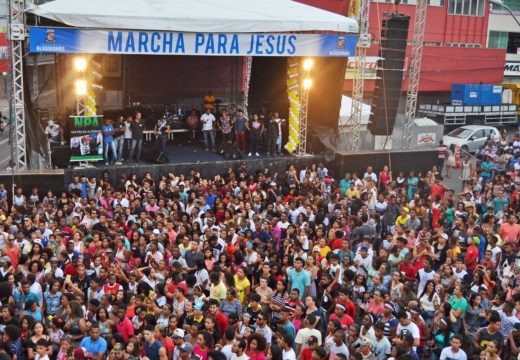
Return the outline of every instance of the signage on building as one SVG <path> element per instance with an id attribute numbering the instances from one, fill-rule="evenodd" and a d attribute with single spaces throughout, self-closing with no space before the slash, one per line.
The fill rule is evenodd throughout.
<path id="1" fill-rule="evenodd" d="M 431 144 L 435 144 L 436 142 L 436 134 L 434 133 L 420 133 L 419 135 L 418 133 L 417 143 L 418 145 Z"/>
<path id="2" fill-rule="evenodd" d="M 507 61 L 504 66 L 504 76 L 508 76 L 513 77 L 520 76 L 520 62 L 517 62 Z"/>
<path id="3" fill-rule="evenodd" d="M 378 60 L 382 58 L 375 56 L 367 56 L 366 58 L 364 75 L 364 79 L 377 79 Z M 347 67 L 345 75 L 345 79 L 350 80 L 355 79 L 355 66 L 356 58 L 351 56 L 348 60 Z"/>
<path id="4" fill-rule="evenodd" d="M 108 54 L 161 55 L 235 56 L 264 56 L 268 57 L 289 56 L 349 57 L 355 54 L 357 35 L 351 34 L 303 34 L 257 33 L 253 34 L 235 33 L 200 33 L 153 31 L 135 31 L 34 27 L 29 27 L 31 53 L 85 53 Z"/>

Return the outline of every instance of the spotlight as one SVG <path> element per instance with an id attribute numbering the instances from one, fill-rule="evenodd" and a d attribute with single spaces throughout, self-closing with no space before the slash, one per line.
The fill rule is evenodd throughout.
<path id="1" fill-rule="evenodd" d="M 92 71 L 91 73 L 91 77 L 97 81 L 101 80 L 103 77 L 102 75 L 95 71 Z"/>
<path id="2" fill-rule="evenodd" d="M 306 71 L 310 71 L 312 69 L 313 65 L 313 59 L 309 58 L 308 58 L 304 60 L 303 65 L 303 69 Z"/>
<path id="3" fill-rule="evenodd" d="M 87 66 L 87 62 L 85 58 L 83 57 L 76 57 L 74 61 L 74 66 L 77 72 L 83 72 L 86 70 Z"/>
<path id="4" fill-rule="evenodd" d="M 303 87 L 305 90 L 309 90 L 312 86 L 312 79 L 308 78 L 307 78 L 305 79 L 304 79 L 303 83 Z"/>
<path id="5" fill-rule="evenodd" d="M 90 63 L 90 65 L 98 71 L 101 71 L 102 69 L 102 65 L 99 63 L 93 60 L 91 60 Z"/>
<path id="6" fill-rule="evenodd" d="M 103 90 L 103 86 L 98 84 L 93 84 L 92 83 L 91 88 L 97 91 L 101 91 Z"/>
<path id="7" fill-rule="evenodd" d="M 80 79 L 75 81 L 75 87 L 76 95 L 79 96 L 85 96 L 87 93 L 87 81 L 83 80 L 84 79 Z"/>

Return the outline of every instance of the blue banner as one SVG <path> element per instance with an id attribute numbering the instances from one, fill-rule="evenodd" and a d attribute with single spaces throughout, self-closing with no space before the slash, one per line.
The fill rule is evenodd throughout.
<path id="1" fill-rule="evenodd" d="M 39 27 L 29 27 L 29 34 L 30 53 L 86 53 L 109 54 L 154 55 L 189 55 L 212 56 L 302 56 L 333 57 L 345 57 L 354 56 L 357 40 L 357 35 L 348 34 L 275 34 L 261 33 L 255 34 L 209 33 L 107 30 Z"/>

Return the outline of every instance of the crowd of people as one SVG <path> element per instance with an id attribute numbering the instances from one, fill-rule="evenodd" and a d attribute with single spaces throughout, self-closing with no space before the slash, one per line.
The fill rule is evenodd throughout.
<path id="1" fill-rule="evenodd" d="M 203 178 L 195 169 L 188 174 L 169 173 L 155 179 L 148 173 L 140 180 L 134 174 L 112 183 L 106 170 L 100 178 L 75 177 L 62 194 L 17 188 L 13 196 L 0 184 L 0 334 L 0 359 L 31 360 L 107 359 L 178 360 L 322 360 L 515 359 L 520 353 L 520 308 L 518 242 L 520 235 L 520 162 L 520 143 L 517 138 L 504 144 L 489 139 L 487 162 L 511 152 L 503 169 L 488 174 L 483 162 L 473 166 L 460 194 L 443 185 L 444 150 L 439 152 L 439 163 L 429 171 L 401 173 L 396 176 L 387 167 L 334 176 L 322 163 L 301 169 L 290 166 L 285 173 L 250 171 L 244 163 L 212 178 Z"/>

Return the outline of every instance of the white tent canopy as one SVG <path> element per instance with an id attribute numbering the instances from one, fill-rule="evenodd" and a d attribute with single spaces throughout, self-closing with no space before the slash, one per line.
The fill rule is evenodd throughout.
<path id="1" fill-rule="evenodd" d="M 220 33 L 256 33 L 277 32 L 328 31 L 346 33 L 354 33 L 358 31 L 358 26 L 355 20 L 313 7 L 289 0 L 107 0 L 57 0 L 41 5 L 31 5 L 29 12 L 73 27 L 86 28 L 120 29 Z"/>
<path id="2" fill-rule="evenodd" d="M 347 126 L 351 125 L 350 120 L 352 109 L 352 98 L 344 95 L 342 97 L 340 112 L 339 117 L 339 126 Z M 368 125 L 371 111 L 371 106 L 363 103 L 362 108 L 361 125 Z"/>

